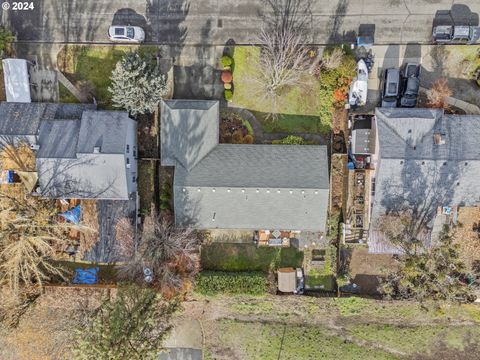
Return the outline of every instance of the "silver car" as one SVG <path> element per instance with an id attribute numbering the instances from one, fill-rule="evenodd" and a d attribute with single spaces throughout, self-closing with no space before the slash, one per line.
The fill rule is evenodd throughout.
<path id="1" fill-rule="evenodd" d="M 110 41 L 122 43 L 142 43 L 145 39 L 145 33 L 143 29 L 139 27 L 135 26 L 110 26 L 108 33 L 108 38 L 109 36 Z"/>

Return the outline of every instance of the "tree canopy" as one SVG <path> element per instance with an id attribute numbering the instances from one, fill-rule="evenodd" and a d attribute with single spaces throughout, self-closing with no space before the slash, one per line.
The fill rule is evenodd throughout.
<path id="1" fill-rule="evenodd" d="M 149 113 L 153 112 L 167 91 L 166 75 L 161 74 L 157 65 L 150 55 L 143 58 L 136 53 L 129 51 L 117 64 L 111 75 L 112 84 L 108 89 L 112 94 L 112 102 L 115 107 L 124 108 L 133 116 L 140 114 Z"/>
<path id="2" fill-rule="evenodd" d="M 162 342 L 170 329 L 170 318 L 177 309 L 179 304 L 175 301 L 169 302 L 164 301 L 158 293 L 152 289 L 131 285 L 119 288 L 117 295 L 114 299 L 105 302 L 91 319 L 89 325 L 78 329 L 76 345 L 74 351 L 76 359 L 81 360 L 93 359 L 102 360 L 122 359 L 139 360 L 158 359 L 158 354 L 162 347 Z"/>

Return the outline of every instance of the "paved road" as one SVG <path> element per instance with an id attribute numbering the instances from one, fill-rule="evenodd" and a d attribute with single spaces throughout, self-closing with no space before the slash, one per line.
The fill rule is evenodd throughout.
<path id="1" fill-rule="evenodd" d="M 352 37 L 361 25 L 375 24 L 375 40 L 377 44 L 428 43 L 433 22 L 443 18 L 449 20 L 450 16 L 441 13 L 453 9 L 457 23 L 478 23 L 478 15 L 480 8 L 479 0 L 389 0 L 145 0 L 29 0 L 34 2 L 35 9 L 27 11 L 2 10 L 2 22 L 9 24 L 15 32 L 19 41 L 40 42 L 106 42 L 107 29 L 111 24 L 126 23 L 142 26 L 147 29 L 147 41 L 152 43 L 194 45 L 220 45 L 232 39 L 238 44 L 248 44 L 253 42 L 263 22 L 274 17 L 271 3 L 286 1 L 297 3 L 295 8 L 300 10 L 296 16 L 305 20 L 310 39 L 305 41 L 317 44 L 335 43 Z"/>

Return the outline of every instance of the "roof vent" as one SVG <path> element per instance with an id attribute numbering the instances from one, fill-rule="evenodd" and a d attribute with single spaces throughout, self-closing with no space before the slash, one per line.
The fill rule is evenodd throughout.
<path id="1" fill-rule="evenodd" d="M 93 149 L 93 153 L 100 153 L 101 151 L 101 147 L 99 146 L 95 146 Z"/>
<path id="2" fill-rule="evenodd" d="M 36 151 L 38 151 L 40 147 L 40 145 L 38 144 L 30 144 L 30 146 L 31 150 Z"/>
<path id="3" fill-rule="evenodd" d="M 435 133 L 434 136 L 434 143 L 437 145 L 441 145 L 445 144 L 445 134 L 437 133 Z"/>

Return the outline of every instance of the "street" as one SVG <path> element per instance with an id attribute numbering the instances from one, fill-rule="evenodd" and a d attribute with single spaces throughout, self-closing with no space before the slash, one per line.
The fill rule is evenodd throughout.
<path id="1" fill-rule="evenodd" d="M 2 21 L 13 30 L 19 42 L 73 43 L 107 43 L 107 28 L 113 24 L 128 24 L 142 26 L 146 31 L 146 42 L 153 44 L 196 45 L 222 45 L 231 39 L 237 44 L 253 44 L 261 26 L 276 15 L 274 3 L 283 2 L 275 0 L 121 0 L 33 0 L 35 10 L 2 10 Z M 433 23 L 449 23 L 478 25 L 479 0 L 463 0 L 459 2 L 450 0 L 289 0 L 295 11 L 285 16 L 301 17 L 306 29 L 306 43 L 319 44 L 328 44 L 352 41 L 362 25 L 374 30 L 375 44 L 386 44 L 429 43 Z"/>

